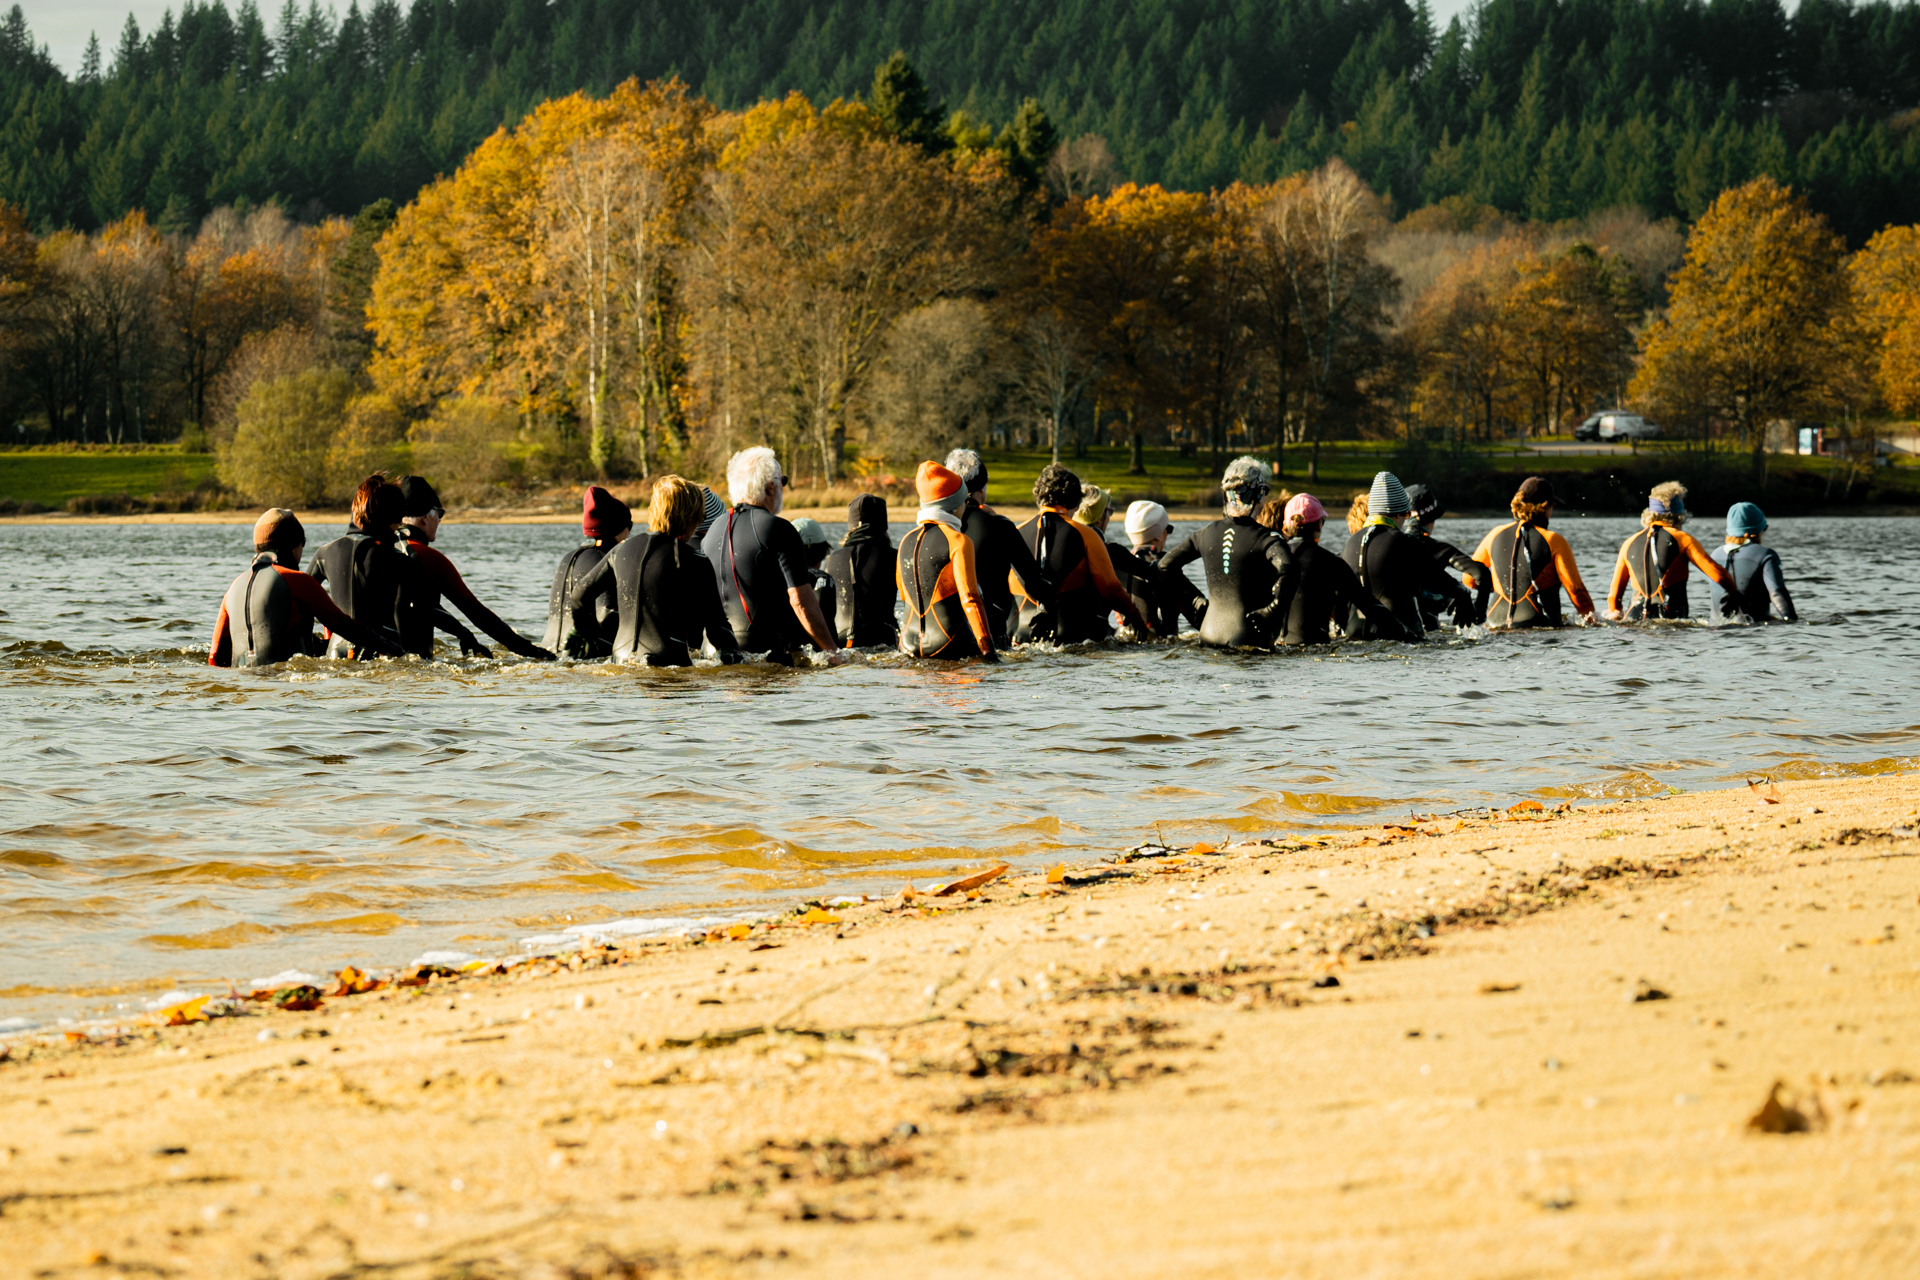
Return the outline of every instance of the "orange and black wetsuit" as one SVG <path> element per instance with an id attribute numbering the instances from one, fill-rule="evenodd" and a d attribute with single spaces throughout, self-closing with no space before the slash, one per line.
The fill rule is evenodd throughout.
<path id="1" fill-rule="evenodd" d="M 1593 603 L 1583 583 L 1565 538 L 1533 524 L 1523 525 L 1516 521 L 1498 526 L 1484 537 L 1472 559 L 1488 567 L 1493 598 L 1487 607 L 1485 621 L 1490 630 L 1564 625 L 1561 600 L 1563 586 L 1571 597 L 1578 615 L 1592 615 Z"/>
<path id="2" fill-rule="evenodd" d="M 995 655 L 995 644 L 978 575 L 972 542 L 956 525 L 925 519 L 901 539 L 896 566 L 896 585 L 906 607 L 899 648 L 910 657 L 953 659 Z"/>
<path id="3" fill-rule="evenodd" d="M 1681 530 L 1657 523 L 1630 536 L 1622 543 L 1609 591 L 1608 611 L 1619 612 L 1628 583 L 1632 583 L 1636 598 L 1627 616 L 1635 621 L 1647 618 L 1686 618 L 1690 616 L 1687 588 L 1690 562 L 1724 590 L 1732 585 L 1732 577 L 1695 538 Z"/>
<path id="4" fill-rule="evenodd" d="M 1018 529 L 1041 574 L 1055 590 L 1051 604 L 1036 599 L 1023 584 L 1017 584 L 1022 598 L 1014 641 L 1024 643 L 1049 640 L 1064 644 L 1110 637 L 1109 614 L 1117 610 L 1136 631 L 1144 636 L 1150 629 L 1114 570 L 1104 542 L 1096 531 L 1074 520 L 1064 508 L 1046 507 Z"/>
<path id="5" fill-rule="evenodd" d="M 397 656 L 402 650 L 373 629 L 362 626 L 340 610 L 315 578 L 295 568 L 279 565 L 271 553 L 262 553 L 229 587 L 218 613 L 209 654 L 209 666 L 263 666 L 281 662 L 298 655 L 318 656 L 326 647 L 311 630 L 316 620 L 352 644 Z"/>
<path id="6" fill-rule="evenodd" d="M 524 639 L 508 624 L 475 597 L 450 559 L 433 547 L 411 527 L 405 527 L 400 547 L 418 567 L 411 588 L 415 608 L 410 626 L 401 633 L 409 651 L 431 658 L 434 628 L 452 631 L 457 637 L 465 633 L 440 606 L 443 595 L 459 608 L 478 628 L 520 657 L 551 660 L 555 654 Z M 462 642 L 464 650 L 471 639 Z"/>
<path id="7" fill-rule="evenodd" d="M 1019 603 L 1015 594 L 1015 583 L 1022 597 L 1047 607 L 1053 601 L 1053 590 L 1017 525 L 988 506 L 975 495 L 970 496 L 962 516 L 962 529 L 974 545 L 975 557 L 989 619 L 997 645 L 1006 646 L 1019 617 Z"/>

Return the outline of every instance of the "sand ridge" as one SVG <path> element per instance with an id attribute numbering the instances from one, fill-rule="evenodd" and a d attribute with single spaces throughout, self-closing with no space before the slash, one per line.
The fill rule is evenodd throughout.
<path id="1" fill-rule="evenodd" d="M 993 880 L 976 901 L 904 897 L 718 936 L 328 1000 L 321 1009 L 133 1031 L 117 1044 L 16 1047 L 0 1073 L 0 1220 L 20 1274 L 305 1276 L 738 1275 L 1708 1275 L 1913 1274 L 1920 1254 L 1920 1063 L 1917 785 L 1905 775 L 1781 783 L 1778 805 L 1735 791 L 1389 824 L 1322 841 L 1282 841 Z M 1820 1132 L 1773 1136 L 1744 1128 L 1776 1079 L 1828 1118 Z"/>

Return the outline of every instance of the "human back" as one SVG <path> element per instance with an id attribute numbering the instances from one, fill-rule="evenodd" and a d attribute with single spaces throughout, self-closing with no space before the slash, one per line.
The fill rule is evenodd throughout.
<path id="1" fill-rule="evenodd" d="M 1270 473 L 1265 464 L 1248 456 L 1230 463 L 1221 481 L 1225 502 L 1223 518 L 1200 528 L 1166 556 L 1159 569 L 1167 575 L 1182 573 L 1186 565 L 1199 560 L 1205 577 L 1207 602 L 1198 630 L 1203 643 L 1220 647 L 1268 647 L 1275 641 L 1285 619 L 1298 578 L 1291 551 L 1279 533 L 1259 523 L 1256 517 L 1270 486 Z"/>
<path id="2" fill-rule="evenodd" d="M 1513 520 L 1488 532 L 1472 558 L 1488 568 L 1492 593 L 1485 622 L 1491 630 L 1563 626 L 1562 591 L 1566 591 L 1583 621 L 1591 621 L 1594 608 L 1565 539 L 1548 528 L 1556 495 L 1550 482 L 1539 476 L 1526 478 L 1510 503 Z"/>
<path id="3" fill-rule="evenodd" d="M 404 514 L 404 495 L 382 474 L 368 476 L 355 491 L 347 533 L 319 547 L 306 572 L 325 587 L 335 606 L 363 627 L 390 634 L 411 649 L 420 627 L 414 581 L 418 571 L 411 560 L 396 548 L 397 531 Z M 331 638 L 327 652 L 334 657 L 354 656 L 354 647 L 337 634 Z"/>
<path id="4" fill-rule="evenodd" d="M 835 583 L 835 609 L 830 621 L 843 645 L 859 648 L 883 646 L 891 648 L 898 643 L 897 592 L 893 547 L 888 530 L 887 501 L 876 495 L 861 495 L 849 501 L 847 530 L 840 547 L 829 553 L 824 567 Z"/>

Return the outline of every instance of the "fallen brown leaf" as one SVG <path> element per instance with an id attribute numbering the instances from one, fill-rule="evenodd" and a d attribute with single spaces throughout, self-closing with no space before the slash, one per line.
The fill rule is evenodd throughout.
<path id="1" fill-rule="evenodd" d="M 842 923 L 842 918 L 820 907 L 814 907 L 804 914 L 796 918 L 795 923 L 803 925 L 830 924 L 837 924 Z"/>
<path id="2" fill-rule="evenodd" d="M 386 985 L 383 981 L 373 978 L 360 969 L 350 966 L 340 970 L 336 976 L 337 985 L 329 994 L 338 997 L 357 995 L 381 989 Z"/>
<path id="3" fill-rule="evenodd" d="M 1758 781 L 1748 780 L 1748 785 L 1751 791 L 1762 805 L 1783 804 L 1784 798 L 1771 776 Z M 1762 791 L 1760 782 L 1766 782 L 1766 790 Z"/>
<path id="4" fill-rule="evenodd" d="M 1065 879 L 1067 868 L 1065 864 L 1059 864 L 1047 870 L 1046 880 L 1047 884 L 1061 884 Z"/>
<path id="5" fill-rule="evenodd" d="M 177 1026 L 209 1020 L 205 1007 L 210 997 L 203 996 L 169 1007 L 160 1011 L 165 1018 L 167 1026 Z"/>
<path id="6" fill-rule="evenodd" d="M 1486 981 L 1479 985 L 1478 990 L 1480 994 L 1496 994 L 1513 992 L 1521 989 L 1521 984 L 1517 982 Z"/>
<path id="7" fill-rule="evenodd" d="M 1526 800 L 1517 803 L 1509 807 L 1507 813 L 1516 814 L 1524 812 L 1539 812 L 1544 810 L 1544 805 L 1538 801 Z"/>
<path id="8" fill-rule="evenodd" d="M 977 889 L 1006 873 L 1010 868 L 1009 864 L 1002 862 L 985 871 L 979 872 L 954 881 L 937 890 L 934 896 L 948 896 L 956 894 L 963 894 L 970 890 Z"/>

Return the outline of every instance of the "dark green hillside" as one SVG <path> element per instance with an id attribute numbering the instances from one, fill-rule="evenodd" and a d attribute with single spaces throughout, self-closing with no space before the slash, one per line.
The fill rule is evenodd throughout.
<path id="1" fill-rule="evenodd" d="M 0 197 L 22 205 L 37 225 L 97 226 L 137 207 L 162 224 L 185 226 L 219 204 L 276 200 L 295 212 L 349 212 L 383 195 L 402 202 L 435 174 L 451 171 L 478 140 L 546 97 L 674 73 L 729 108 L 795 89 L 819 99 L 861 92 L 888 53 L 904 48 L 949 108 L 998 128 L 1028 95 L 1040 100 L 1064 137 L 1101 134 L 1122 177 L 1192 188 L 1279 175 L 1341 153 L 1403 210 L 1456 195 L 1543 220 L 1631 202 L 1659 215 L 1695 216 L 1718 189 L 1764 171 L 1801 186 L 1857 240 L 1885 223 L 1920 219 L 1920 12 L 1910 3 L 1804 0 L 1791 16 L 1773 0 L 1489 0 L 1474 23 L 1436 31 L 1424 8 L 1393 0 L 629 0 L 379 0 L 334 19 L 313 6 L 271 12 L 190 2 L 150 32 L 128 23 L 68 78 L 39 53 L 18 7 L 0 26 Z"/>

